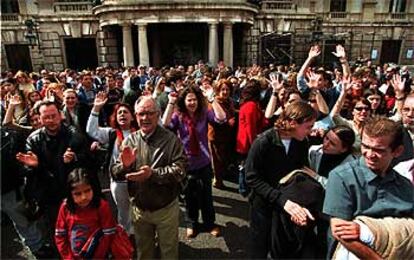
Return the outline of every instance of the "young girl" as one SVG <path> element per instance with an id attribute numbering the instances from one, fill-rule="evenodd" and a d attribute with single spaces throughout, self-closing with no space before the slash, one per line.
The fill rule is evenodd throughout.
<path id="1" fill-rule="evenodd" d="M 55 239 L 56 245 L 60 254 L 63 259 L 70 259 L 91 258 L 96 259 L 105 258 L 109 251 L 111 242 L 116 231 L 116 223 L 112 215 L 109 204 L 104 200 L 97 196 L 96 188 L 86 170 L 82 168 L 76 168 L 69 174 L 67 183 L 68 197 L 62 204 L 59 210 L 55 233 Z"/>

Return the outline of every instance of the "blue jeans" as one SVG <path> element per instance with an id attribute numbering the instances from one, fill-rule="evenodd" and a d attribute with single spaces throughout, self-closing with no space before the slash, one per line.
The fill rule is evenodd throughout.
<path id="1" fill-rule="evenodd" d="M 18 195 L 15 189 L 5 194 L 2 194 L 1 201 L 1 208 L 9 217 L 11 219 L 18 234 L 26 246 L 28 246 L 32 252 L 38 251 L 43 244 L 42 228 L 40 227 L 41 223 L 39 220 L 29 221 L 26 216 L 22 210 L 24 201 L 22 200 L 17 200 Z"/>
<path id="2" fill-rule="evenodd" d="M 247 185 L 246 180 L 245 169 L 243 164 L 239 165 L 239 176 L 238 180 L 239 184 L 239 192 L 243 197 L 247 197 L 250 191 L 249 187 Z"/>

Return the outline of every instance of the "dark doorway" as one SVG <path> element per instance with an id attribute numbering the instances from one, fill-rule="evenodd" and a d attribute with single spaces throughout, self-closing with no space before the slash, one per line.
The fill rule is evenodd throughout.
<path id="1" fill-rule="evenodd" d="M 28 45 L 18 44 L 13 44 L 9 45 L 5 45 L 6 54 L 8 63 L 10 69 L 15 70 L 22 70 L 30 72 L 33 70 L 32 65 L 30 54 L 29 47 Z"/>
<path id="2" fill-rule="evenodd" d="M 291 44 L 292 36 L 290 33 L 286 34 L 278 34 L 272 33 L 263 37 L 261 42 L 262 62 L 263 65 L 268 65 L 272 63 L 277 65 L 281 64 L 286 65 L 292 63 L 291 48 Z"/>
<path id="3" fill-rule="evenodd" d="M 77 70 L 82 70 L 86 69 L 93 70 L 98 66 L 97 50 L 95 38 L 72 38 L 68 39 L 64 39 L 66 55 L 67 65 L 69 68 Z"/>
<path id="4" fill-rule="evenodd" d="M 188 65 L 197 63 L 197 61 L 201 59 L 206 60 L 207 54 L 208 29 L 206 24 L 189 23 L 187 24 L 182 23 L 180 24 L 152 24 L 148 26 L 148 41 L 150 53 L 150 63 L 155 66 L 174 65 L 180 64 L 181 65 Z"/>
<path id="5" fill-rule="evenodd" d="M 380 62 L 381 64 L 388 63 L 394 63 L 398 64 L 399 62 L 399 57 L 401 46 L 401 40 L 383 40 L 382 43 L 381 53 Z"/>

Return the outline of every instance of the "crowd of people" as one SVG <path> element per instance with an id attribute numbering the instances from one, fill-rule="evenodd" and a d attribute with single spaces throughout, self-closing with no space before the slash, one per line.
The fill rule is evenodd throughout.
<path id="1" fill-rule="evenodd" d="M 12 220 L 19 235 L 37 258 L 55 258 L 74 259 L 107 257 L 149 259 L 154 258 L 157 247 L 161 258 L 178 259 L 179 198 L 185 207 L 186 238 L 191 239 L 203 231 L 219 237 L 222 231 L 216 223 L 212 189 L 226 189 L 224 179 L 237 174 L 240 195 L 248 197 L 250 221 L 248 258 L 330 258 L 341 259 L 370 258 L 414 258 L 414 82 L 407 67 L 394 64 L 373 65 L 371 61 L 350 64 L 344 48 L 339 44 L 332 54 L 338 58 L 336 64 L 320 64 L 318 57 L 322 50 L 316 45 L 311 47 L 307 58 L 302 66 L 269 65 L 231 68 L 220 62 L 215 66 L 209 66 L 200 60 L 196 65 L 157 68 L 143 66 L 124 68 L 99 67 L 94 71 L 76 71 L 68 69 L 58 73 L 44 69 L 39 74 L 7 71 L 1 73 L 2 194 L 0 207 Z M 109 180 L 110 197 L 103 192 L 102 176 Z"/>

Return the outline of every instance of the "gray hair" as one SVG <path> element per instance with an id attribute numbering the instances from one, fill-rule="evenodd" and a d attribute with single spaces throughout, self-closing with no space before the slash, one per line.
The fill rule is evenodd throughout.
<path id="1" fill-rule="evenodd" d="M 158 103 L 155 99 L 150 96 L 145 95 L 141 95 L 136 101 L 134 107 L 135 112 L 137 112 L 138 108 L 138 106 L 142 103 L 149 101 L 151 101 L 153 103 L 154 107 L 157 112 L 161 112 L 161 110 Z"/>

